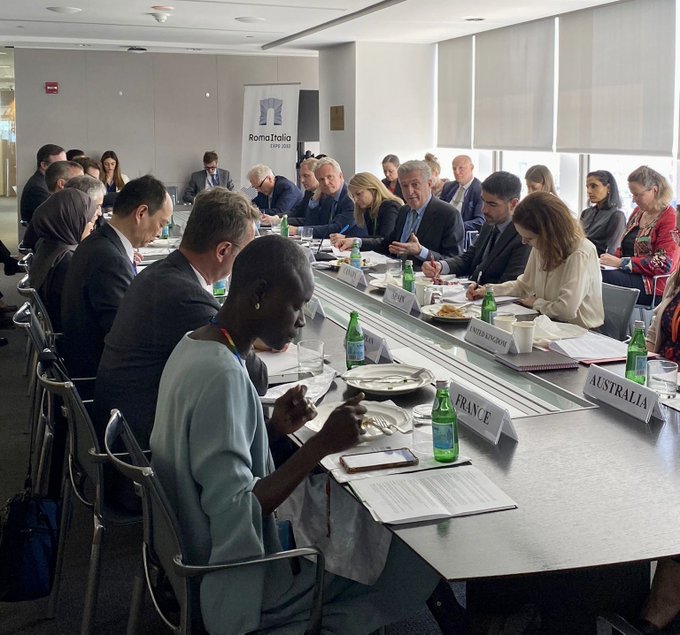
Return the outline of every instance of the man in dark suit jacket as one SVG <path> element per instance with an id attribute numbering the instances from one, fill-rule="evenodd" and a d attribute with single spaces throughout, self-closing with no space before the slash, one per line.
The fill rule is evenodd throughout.
<path id="1" fill-rule="evenodd" d="M 192 203 L 196 195 L 205 189 L 210 189 L 218 186 L 233 190 L 234 186 L 228 170 L 218 168 L 218 156 L 216 152 L 212 151 L 208 151 L 204 153 L 203 160 L 204 170 L 192 173 L 188 184 L 183 193 L 182 200 L 187 203 Z"/>
<path id="2" fill-rule="evenodd" d="M 59 348 L 71 377 L 95 377 L 104 343 L 104 338 L 110 329 L 121 300 L 136 272 L 133 249 L 146 245 L 161 235 L 162 228 L 169 223 L 172 213 L 172 202 L 162 183 L 149 175 L 127 182 L 118 195 L 111 220 L 92 234 L 80 244 L 73 255 L 63 287 L 61 308 L 63 336 L 59 343 Z"/>
<path id="3" fill-rule="evenodd" d="M 482 212 L 481 187 L 481 182 L 473 176 L 474 165 L 468 155 L 459 155 L 453 159 L 452 165 L 454 180 L 446 183 L 443 188 L 440 199 L 449 202 L 462 214 L 465 231 L 479 231 L 484 221 L 484 216 Z M 459 191 L 462 186 L 463 191 Z"/>
<path id="4" fill-rule="evenodd" d="M 518 177 L 507 172 L 500 171 L 492 174 L 482 184 L 483 212 L 486 221 L 477 239 L 464 254 L 437 262 L 426 262 L 423 266 L 423 273 L 432 277 L 442 274 L 452 273 L 461 276 L 467 276 L 479 284 L 498 283 L 516 279 L 524 270 L 531 250 L 530 246 L 523 243 L 512 222 L 512 214 L 519 201 L 521 190 L 521 183 Z"/>
<path id="5" fill-rule="evenodd" d="M 321 195 L 318 200 L 310 199 L 306 209 L 305 218 L 296 220 L 296 225 L 313 226 L 313 237 L 323 239 L 328 238 L 331 234 L 343 232 L 346 237 L 363 237 L 368 235 L 366 228 L 355 227 L 354 212 L 354 203 L 348 194 L 348 190 L 339 163 L 328 156 L 317 160 L 314 172 Z M 297 228 L 292 226 L 289 230 L 291 235 L 297 234 Z"/>
<path id="6" fill-rule="evenodd" d="M 36 157 L 37 163 L 37 167 L 36 171 L 25 184 L 22 190 L 20 202 L 20 207 L 21 219 L 24 224 L 30 222 L 34 211 L 40 205 L 49 197 L 50 193 L 47 187 L 45 179 L 45 173 L 49 165 L 57 161 L 66 161 L 66 153 L 62 147 L 52 144 L 46 144 L 39 149 Z"/>
<path id="7" fill-rule="evenodd" d="M 263 215 L 272 216 L 280 216 L 288 213 L 303 199 L 303 194 L 296 185 L 284 176 L 275 176 L 270 167 L 259 163 L 249 170 L 247 176 L 251 185 L 258 193 L 252 201 L 258 207 Z"/>
<path id="8" fill-rule="evenodd" d="M 220 307 L 211 290 L 212 283 L 230 275 L 233 261 L 242 248 L 255 237 L 255 224 L 259 218 L 257 211 L 240 196 L 221 188 L 201 193 L 196 199 L 179 248 L 166 258 L 151 265 L 133 280 L 121 303 L 110 331 L 106 337 L 95 386 L 94 423 L 101 440 L 112 408 L 120 408 L 142 447 L 147 448 L 154 421 L 159 384 L 165 363 L 176 345 L 186 333 L 209 323 Z M 252 352 L 246 359 L 246 365 L 253 384 L 261 395 L 267 391 L 267 371 L 260 359 Z"/>
<path id="9" fill-rule="evenodd" d="M 460 254 L 463 250 L 464 233 L 463 224 L 460 213 L 447 203 L 431 196 L 431 169 L 424 161 L 409 161 L 400 165 L 398 172 L 399 180 L 406 204 L 400 210 L 394 230 L 383 245 L 383 250 L 399 257 L 414 259 L 416 267 L 422 262 L 432 258 L 436 260 Z"/>

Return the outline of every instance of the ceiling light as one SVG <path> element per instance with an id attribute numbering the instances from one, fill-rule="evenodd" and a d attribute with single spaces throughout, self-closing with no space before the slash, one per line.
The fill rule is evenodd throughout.
<path id="1" fill-rule="evenodd" d="M 264 22 L 266 18 L 251 16 L 243 16 L 239 17 L 236 17 L 235 20 L 244 23 L 253 23 Z"/>
<path id="2" fill-rule="evenodd" d="M 135 53 L 143 53 L 147 52 L 148 49 L 144 47 L 138 46 L 131 46 L 126 49 L 128 52 Z"/>
<path id="3" fill-rule="evenodd" d="M 479 17 L 469 17 L 464 19 L 466 20 L 464 21 L 475 22 L 480 22 L 485 20 L 485 18 Z"/>
<path id="4" fill-rule="evenodd" d="M 155 6 L 150 7 L 156 11 L 169 12 L 174 11 L 174 7 L 170 6 L 160 5 L 153 5 Z"/>
<path id="5" fill-rule="evenodd" d="M 56 13 L 67 14 L 74 14 L 78 13 L 82 11 L 82 9 L 77 7 L 61 6 L 54 6 L 52 7 L 47 7 L 47 9 Z"/>

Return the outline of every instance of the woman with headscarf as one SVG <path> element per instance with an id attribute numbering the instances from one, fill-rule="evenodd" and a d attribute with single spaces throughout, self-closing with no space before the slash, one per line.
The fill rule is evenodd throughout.
<path id="1" fill-rule="evenodd" d="M 37 290 L 44 303 L 55 330 L 61 332 L 61 297 L 63 285 L 72 255 L 79 243 L 91 233 L 96 219 L 96 207 L 94 201 L 84 192 L 71 188 L 67 188 L 52 195 L 35 213 L 32 222 L 39 240 L 33 259 L 29 277 L 30 285 Z"/>

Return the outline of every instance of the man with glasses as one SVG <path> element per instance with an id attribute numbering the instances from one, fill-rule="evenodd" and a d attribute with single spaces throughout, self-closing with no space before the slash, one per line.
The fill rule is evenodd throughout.
<path id="1" fill-rule="evenodd" d="M 122 300 L 110 331 L 106 337 L 96 379 L 94 417 L 95 426 L 102 439 L 111 408 L 118 408 L 123 412 L 140 444 L 147 449 L 154 420 L 158 388 L 162 372 L 169 355 L 184 334 L 208 323 L 221 307 L 212 294 L 212 283 L 229 277 L 235 257 L 255 237 L 259 211 L 242 195 L 219 187 L 201 193 L 197 196 L 179 247 L 166 258 L 151 265 L 133 280 Z M 251 380 L 260 394 L 265 394 L 267 387 L 267 369 L 252 352 L 245 360 Z"/>
<path id="2" fill-rule="evenodd" d="M 263 215 L 271 217 L 289 213 L 303 199 L 303 194 L 294 183 L 283 176 L 275 176 L 270 167 L 261 163 L 252 167 L 247 173 L 247 177 L 251 185 L 258 193 L 252 201 L 258 207 Z"/>
<path id="3" fill-rule="evenodd" d="M 206 189 L 211 189 L 215 187 L 224 187 L 230 190 L 235 189 L 228 170 L 218 168 L 218 154 L 214 151 L 208 151 L 204 153 L 203 160 L 204 170 L 192 173 L 188 184 L 183 193 L 182 200 L 186 203 L 191 204 L 198 193 Z"/>

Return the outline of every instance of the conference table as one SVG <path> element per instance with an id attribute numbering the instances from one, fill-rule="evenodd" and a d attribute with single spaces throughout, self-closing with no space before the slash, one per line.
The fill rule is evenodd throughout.
<path id="1" fill-rule="evenodd" d="M 503 435 L 495 446 L 464 426 L 459 427 L 461 453 L 517 503 L 516 509 L 431 522 L 390 526 L 392 532 L 449 581 L 467 581 L 468 607 L 475 610 L 533 600 L 547 608 L 552 632 L 580 632 L 596 610 L 636 611 L 649 586 L 649 562 L 680 553 L 680 476 L 678 461 L 680 412 L 665 408 L 666 422 L 652 419 L 648 425 L 608 406 L 588 401 L 582 391 L 588 368 L 537 373 L 519 373 L 498 363 L 486 352 L 462 340 L 465 326 L 432 323 L 421 317 L 413 317 L 383 303 L 380 292 L 356 289 L 339 280 L 334 272 L 315 270 L 315 295 L 327 316 L 308 320 L 300 337 L 323 339 L 333 368 L 344 370 L 343 338 L 350 310 L 358 310 L 365 327 L 384 336 L 396 359 L 423 360 L 423 365 L 452 380 L 474 385 L 477 390 L 503 400 L 512 414 L 518 442 Z M 434 390 L 430 385 L 408 395 L 391 397 L 396 404 L 407 409 L 433 401 Z M 357 393 L 338 377 L 325 400 L 338 401 Z"/>

